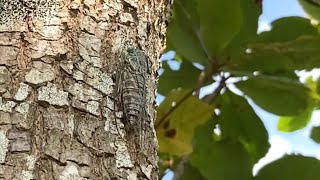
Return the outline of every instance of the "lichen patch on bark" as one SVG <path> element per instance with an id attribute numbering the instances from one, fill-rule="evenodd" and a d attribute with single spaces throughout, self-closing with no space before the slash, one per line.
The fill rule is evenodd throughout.
<path id="1" fill-rule="evenodd" d="M 61 174 L 59 178 L 61 180 L 83 180 L 86 178 L 81 177 L 79 174 L 79 172 L 77 166 L 74 166 L 76 165 L 69 163 L 71 164 L 69 164 L 65 167 L 63 172 Z"/>
<path id="2" fill-rule="evenodd" d="M 28 96 L 31 90 L 30 86 L 24 83 L 20 83 L 20 84 L 19 88 L 14 97 L 15 100 L 17 101 L 21 101 L 25 100 Z"/>
<path id="3" fill-rule="evenodd" d="M 2 97 L 0 97 L 0 111 L 8 112 L 12 112 L 13 109 L 16 105 L 17 104 L 13 101 L 4 101 Z"/>
<path id="4" fill-rule="evenodd" d="M 8 150 L 8 147 L 9 141 L 6 137 L 5 132 L 1 131 L 0 132 L 0 163 L 4 163 L 5 162 L 6 154 Z"/>
<path id="5" fill-rule="evenodd" d="M 38 101 L 43 102 L 47 102 L 52 105 L 63 106 L 68 106 L 69 104 L 68 97 L 68 93 L 62 90 L 58 89 L 58 88 L 55 84 L 49 83 L 48 82 L 47 86 L 43 86 L 38 89 Z"/>

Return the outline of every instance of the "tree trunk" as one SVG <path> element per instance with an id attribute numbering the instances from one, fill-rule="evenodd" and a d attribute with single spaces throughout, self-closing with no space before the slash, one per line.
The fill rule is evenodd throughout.
<path id="1" fill-rule="evenodd" d="M 158 59 L 164 44 L 166 22 L 164 16 L 167 4 L 164 0 L 154 1 L 132 0 L 75 0 L 71 1 L 55 0 L 0 0 L 0 179 L 43 179 L 47 180 L 56 179 L 67 180 L 94 179 L 158 179 L 157 155 L 157 142 L 154 127 L 155 114 L 154 101 L 157 77 Z M 131 64 L 133 60 L 146 61 L 147 69 L 141 73 Z M 133 100 L 138 100 L 139 104 L 135 107 Z M 141 54 L 142 50 L 148 58 L 144 58 Z"/>

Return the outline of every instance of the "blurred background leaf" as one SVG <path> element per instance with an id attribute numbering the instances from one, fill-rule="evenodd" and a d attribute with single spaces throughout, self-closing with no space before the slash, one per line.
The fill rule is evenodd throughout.
<path id="1" fill-rule="evenodd" d="M 160 152 L 169 152 L 176 155 L 184 155 L 189 154 L 192 150 L 192 141 L 194 129 L 199 125 L 205 123 L 213 113 L 213 107 L 205 103 L 194 96 L 190 95 L 191 90 L 174 90 L 176 91 L 171 91 L 157 109 L 157 116 L 156 125 L 157 135 L 159 143 L 160 148 L 159 149 Z M 173 111 L 171 110 L 174 104 L 176 107 Z"/>

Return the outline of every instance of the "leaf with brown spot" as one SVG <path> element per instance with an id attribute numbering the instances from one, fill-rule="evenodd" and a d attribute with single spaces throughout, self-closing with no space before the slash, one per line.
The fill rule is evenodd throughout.
<path id="1" fill-rule="evenodd" d="M 168 152 L 172 154 L 178 155 L 182 155 L 189 154 L 192 150 L 192 140 L 195 128 L 200 125 L 204 123 L 212 116 L 213 110 L 213 106 L 207 104 L 196 97 L 191 95 L 190 90 L 174 90 L 176 91 L 171 91 L 157 109 L 157 113 L 156 128 L 157 133 L 160 147 L 160 152 Z M 176 106 L 174 110 L 172 110 L 172 102 L 176 102 Z"/>
<path id="2" fill-rule="evenodd" d="M 174 138 L 176 135 L 176 129 L 171 129 L 165 132 L 165 136 L 169 137 L 170 138 Z"/>

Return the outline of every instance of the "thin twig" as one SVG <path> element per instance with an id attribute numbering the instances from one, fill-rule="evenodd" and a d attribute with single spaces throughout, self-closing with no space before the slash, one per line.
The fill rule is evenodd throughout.
<path id="1" fill-rule="evenodd" d="M 189 160 L 189 156 L 183 156 L 181 159 L 174 172 L 174 175 L 173 180 L 178 180 L 180 179 L 184 172 L 185 167 Z"/>
<path id="2" fill-rule="evenodd" d="M 214 92 L 202 98 L 204 101 L 210 104 L 212 104 L 216 99 L 220 93 L 223 88 L 226 87 L 226 83 L 227 79 L 231 78 L 229 77 L 231 76 L 227 77 L 222 76 L 221 82 L 220 80 L 218 87 L 214 90 Z"/>
<path id="3" fill-rule="evenodd" d="M 188 162 L 189 158 L 189 155 L 185 156 L 183 156 L 177 166 L 174 172 L 174 176 L 173 180 L 179 180 L 183 174 L 184 172 L 185 167 Z M 231 76 L 227 77 L 222 76 L 222 77 L 221 81 L 220 81 L 218 86 L 210 96 L 207 96 L 209 101 L 211 103 L 212 103 L 216 100 L 220 93 L 222 89 L 226 86 L 226 82 L 230 77 Z"/>
<path id="4" fill-rule="evenodd" d="M 188 99 L 188 97 L 192 95 L 192 94 L 195 89 L 193 89 L 189 92 L 178 101 L 175 106 L 170 109 L 159 121 L 155 126 L 155 129 L 157 129 L 166 119 L 173 111 L 174 113 L 174 110 L 178 107 L 187 99 Z"/>

